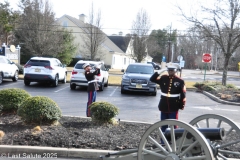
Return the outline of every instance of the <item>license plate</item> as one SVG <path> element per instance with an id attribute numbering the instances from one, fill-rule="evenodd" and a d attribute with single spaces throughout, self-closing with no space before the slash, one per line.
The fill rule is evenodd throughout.
<path id="1" fill-rule="evenodd" d="M 142 88 L 142 84 L 136 84 L 136 88 Z"/>
<path id="2" fill-rule="evenodd" d="M 40 72 L 42 70 L 37 68 L 36 67 L 35 72 Z"/>

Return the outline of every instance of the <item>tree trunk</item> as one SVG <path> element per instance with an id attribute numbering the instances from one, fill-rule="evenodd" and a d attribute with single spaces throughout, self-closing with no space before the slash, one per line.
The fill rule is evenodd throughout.
<path id="1" fill-rule="evenodd" d="M 225 56 L 224 65 L 223 70 L 222 81 L 222 85 L 226 86 L 227 77 L 228 65 L 230 56 L 229 58 L 229 56 Z"/>

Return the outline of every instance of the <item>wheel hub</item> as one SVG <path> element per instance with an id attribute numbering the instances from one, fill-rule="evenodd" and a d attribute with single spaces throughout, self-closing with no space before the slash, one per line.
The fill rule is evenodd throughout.
<path id="1" fill-rule="evenodd" d="M 167 160 L 180 160 L 180 158 L 176 155 L 172 153 L 171 153 L 164 159 Z"/>

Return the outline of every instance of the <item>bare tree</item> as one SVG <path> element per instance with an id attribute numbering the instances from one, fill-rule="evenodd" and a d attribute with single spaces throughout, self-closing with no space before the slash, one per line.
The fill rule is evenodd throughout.
<path id="1" fill-rule="evenodd" d="M 32 56 L 56 56 L 56 54 L 62 51 L 62 46 L 64 39 L 63 33 L 64 34 L 63 30 L 57 27 L 55 21 L 55 15 L 52 11 L 51 7 L 47 0 L 46 1 L 40 0 L 27 0 L 23 1 L 19 5 L 23 12 L 21 16 L 20 15 L 20 20 L 18 28 L 16 28 L 15 34 L 19 42 L 24 44 L 21 49 L 21 51 Z"/>
<path id="2" fill-rule="evenodd" d="M 137 14 L 135 21 L 133 21 L 132 28 L 132 45 L 133 51 L 131 55 L 132 58 L 137 62 L 141 62 L 147 55 L 147 45 L 148 33 L 151 27 L 150 18 L 147 13 L 144 9 L 140 9 L 140 10 Z"/>
<path id="3" fill-rule="evenodd" d="M 100 48 L 102 44 L 105 40 L 106 36 L 101 30 L 101 11 L 99 10 L 97 14 L 95 14 L 94 9 L 93 2 L 89 14 L 89 23 L 85 23 L 85 25 L 83 29 L 85 30 L 85 33 L 81 35 L 84 37 L 83 40 L 84 46 L 86 47 L 83 53 L 92 60 L 99 59 L 103 56 Z"/>
<path id="4" fill-rule="evenodd" d="M 0 44 L 4 43 L 5 41 L 6 45 L 8 45 L 14 42 L 14 35 L 12 33 L 16 25 L 16 22 L 19 16 L 19 13 L 16 11 L 12 11 L 14 10 L 10 8 L 10 5 L 8 1 L 6 1 L 3 3 L 0 2 L 0 35 Z"/>
<path id="5" fill-rule="evenodd" d="M 236 50 L 240 45 L 240 33 L 239 24 L 240 8 L 240 4 L 239 0 L 216 0 L 213 6 L 211 7 L 212 6 L 205 7 L 205 6 L 201 4 L 201 9 L 202 13 L 198 13 L 194 15 L 189 15 L 189 16 L 185 13 L 184 12 L 181 7 L 178 6 L 178 8 L 181 12 L 181 14 L 186 20 L 194 25 L 198 31 L 205 35 L 205 38 L 211 39 L 216 42 L 221 49 L 222 52 L 224 56 L 224 63 L 222 81 L 222 85 L 226 85 L 228 67 L 229 61 L 231 57 Z M 197 17 L 197 15 L 201 15 L 201 17 Z"/>

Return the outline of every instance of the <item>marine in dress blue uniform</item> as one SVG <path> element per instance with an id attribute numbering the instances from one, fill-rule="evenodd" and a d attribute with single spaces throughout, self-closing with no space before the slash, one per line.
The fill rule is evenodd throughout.
<path id="1" fill-rule="evenodd" d="M 86 111 L 86 115 L 87 117 L 91 117 L 90 109 L 89 107 L 92 103 L 96 101 L 97 92 L 98 88 L 97 81 L 95 79 L 95 75 L 101 74 L 100 73 L 100 69 L 98 68 L 96 68 L 96 70 L 92 72 L 91 71 L 92 68 L 91 67 L 89 63 L 85 63 L 83 66 L 84 71 L 85 69 L 85 73 L 84 73 L 86 78 L 88 82 L 88 90 L 87 88 L 88 94 L 88 99 Z"/>
<path id="2" fill-rule="evenodd" d="M 161 120 L 170 119 L 178 119 L 178 111 L 179 109 L 183 110 L 185 106 L 186 100 L 186 88 L 184 80 L 179 77 L 175 75 L 177 71 L 180 67 L 176 64 L 168 63 L 167 66 L 168 75 L 164 75 L 160 76 L 161 75 L 157 72 L 156 72 L 151 76 L 150 81 L 154 82 L 158 84 L 159 84 L 161 92 L 161 98 L 158 107 L 161 112 Z M 164 133 L 167 127 L 168 126 L 162 126 L 162 130 Z M 177 127 L 176 125 L 175 128 Z"/>

